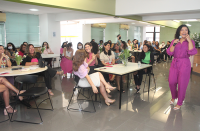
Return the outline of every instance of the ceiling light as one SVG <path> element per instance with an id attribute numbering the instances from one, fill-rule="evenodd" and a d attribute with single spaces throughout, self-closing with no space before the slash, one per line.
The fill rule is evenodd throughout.
<path id="1" fill-rule="evenodd" d="M 40 11 L 37 9 L 28 9 L 31 11 Z"/>
<path id="2" fill-rule="evenodd" d="M 186 24 L 188 26 L 192 26 L 190 24 Z"/>
<path id="3" fill-rule="evenodd" d="M 98 24 L 101 25 L 107 25 L 105 24 Z"/>
<path id="4" fill-rule="evenodd" d="M 134 24 L 136 23 L 132 23 L 130 24 Z"/>
<path id="5" fill-rule="evenodd" d="M 162 26 L 160 27 L 164 27 L 166 26 Z"/>
<path id="6" fill-rule="evenodd" d="M 142 21 L 138 21 L 141 23 L 148 24 L 148 23 Z"/>
<path id="7" fill-rule="evenodd" d="M 176 20 L 172 20 L 178 23 L 181 21 Z"/>
<path id="8" fill-rule="evenodd" d="M 179 20 L 182 21 L 199 21 L 196 19 L 187 19 L 185 20 Z"/>

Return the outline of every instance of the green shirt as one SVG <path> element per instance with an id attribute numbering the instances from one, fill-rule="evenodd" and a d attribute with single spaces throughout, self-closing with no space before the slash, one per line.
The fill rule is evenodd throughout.
<path id="1" fill-rule="evenodd" d="M 150 56 L 151 52 L 149 51 L 145 53 L 145 58 L 141 60 L 143 63 L 149 64 L 150 62 Z"/>
<path id="2" fill-rule="evenodd" d="M 120 47 L 121 45 L 121 44 L 120 40 L 117 40 L 117 43 Z"/>

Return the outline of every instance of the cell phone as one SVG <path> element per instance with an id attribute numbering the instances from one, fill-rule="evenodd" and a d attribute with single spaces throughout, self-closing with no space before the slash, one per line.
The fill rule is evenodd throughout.
<path id="1" fill-rule="evenodd" d="M 10 69 L 12 70 L 18 70 L 22 69 L 22 67 L 19 67 L 15 68 Z"/>

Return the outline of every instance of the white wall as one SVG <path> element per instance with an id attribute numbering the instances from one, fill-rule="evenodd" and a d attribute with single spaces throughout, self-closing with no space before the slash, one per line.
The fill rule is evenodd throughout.
<path id="1" fill-rule="evenodd" d="M 42 45 L 43 42 L 46 41 L 48 42 L 50 47 L 54 53 L 55 54 L 60 54 L 61 41 L 60 32 L 60 22 L 56 21 L 55 20 L 55 14 L 41 14 L 43 15 L 39 15 L 40 34 L 40 44 Z M 59 58 L 56 59 L 58 60 L 54 63 L 54 67 L 57 67 L 58 66 L 58 62 Z M 55 37 L 53 36 L 53 32 L 55 32 Z"/>
<path id="2" fill-rule="evenodd" d="M 87 25 L 82 25 L 82 43 L 85 44 L 86 42 L 90 42 L 91 40 L 91 24 L 85 24 Z"/>
<path id="3" fill-rule="evenodd" d="M 156 13 L 180 11 L 186 11 L 199 10 L 200 0 L 192 0 L 188 1 L 178 0 L 116 0 L 116 9 L 115 14 L 118 15 L 124 15 L 145 14 Z"/>

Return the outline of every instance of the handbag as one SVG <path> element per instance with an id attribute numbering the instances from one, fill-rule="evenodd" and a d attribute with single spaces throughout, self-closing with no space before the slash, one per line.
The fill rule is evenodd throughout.
<path id="1" fill-rule="evenodd" d="M 39 67 L 44 68 L 45 66 L 45 61 L 41 58 L 43 57 L 40 57 L 38 63 L 39 63 Z"/>

